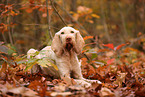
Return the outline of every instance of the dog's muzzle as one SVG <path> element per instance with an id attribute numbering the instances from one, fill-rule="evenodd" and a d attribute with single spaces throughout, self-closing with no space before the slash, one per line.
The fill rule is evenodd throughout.
<path id="1" fill-rule="evenodd" d="M 68 37 L 66 39 L 66 47 L 65 45 L 66 50 L 70 51 L 73 47 L 72 38 Z"/>

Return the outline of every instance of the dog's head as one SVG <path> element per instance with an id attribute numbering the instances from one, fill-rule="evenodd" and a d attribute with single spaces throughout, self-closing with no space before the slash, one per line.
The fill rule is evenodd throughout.
<path id="1" fill-rule="evenodd" d="M 73 29 L 75 28 L 69 27 L 63 27 L 60 31 L 56 33 L 52 42 L 52 45 L 51 46 L 53 51 L 59 56 L 60 56 L 62 55 L 64 51 L 68 51 L 68 52 L 72 50 L 74 50 L 77 54 L 81 53 L 81 51 L 84 45 L 84 41 L 78 30 Z"/>

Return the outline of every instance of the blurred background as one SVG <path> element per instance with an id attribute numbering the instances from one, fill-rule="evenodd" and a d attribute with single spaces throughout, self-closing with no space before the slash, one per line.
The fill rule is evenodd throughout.
<path id="1" fill-rule="evenodd" d="M 33 48 L 38 49 L 38 50 L 47 45 L 50 45 L 53 37 L 55 33 L 65 26 L 71 26 L 80 31 L 83 37 L 90 36 L 94 38 L 86 41 L 86 43 L 95 42 L 97 45 L 92 45 L 92 47 L 96 46 L 100 47 L 102 46 L 98 46 L 102 44 L 112 43 L 116 46 L 123 43 L 127 43 L 131 46 L 143 51 L 145 50 L 145 36 L 144 38 L 145 30 L 145 0 L 0 0 L 0 40 L 7 44 L 16 49 L 19 54 L 26 53 L 28 49 Z"/>

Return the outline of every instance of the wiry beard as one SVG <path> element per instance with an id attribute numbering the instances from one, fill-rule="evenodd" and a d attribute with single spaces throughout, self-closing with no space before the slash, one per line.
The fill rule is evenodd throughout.
<path id="1" fill-rule="evenodd" d="M 69 51 L 73 48 L 73 44 L 71 43 L 66 43 L 65 49 L 68 51 Z"/>

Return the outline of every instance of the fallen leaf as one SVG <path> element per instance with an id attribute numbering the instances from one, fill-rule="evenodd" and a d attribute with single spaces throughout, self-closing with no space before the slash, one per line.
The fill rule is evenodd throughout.
<path id="1" fill-rule="evenodd" d="M 118 73 L 118 75 L 116 81 L 112 82 L 115 84 L 119 85 L 119 87 L 122 87 L 122 82 L 126 83 L 125 82 L 125 78 L 127 74 L 128 73 Z"/>
<path id="2" fill-rule="evenodd" d="M 139 90 L 135 92 L 135 95 L 138 97 L 145 97 L 145 88 L 141 89 L 143 90 Z"/>
<path id="3" fill-rule="evenodd" d="M 72 93 L 70 92 L 53 92 L 49 95 L 54 96 L 59 96 L 57 95 L 65 96 L 72 95 Z"/>
<path id="4" fill-rule="evenodd" d="M 37 97 L 37 92 L 35 92 L 32 90 L 28 88 L 24 87 L 14 87 L 7 82 L 6 83 L 5 85 L 1 85 L 0 83 L 0 90 L 2 93 L 2 95 L 11 95 L 9 96 L 17 95 L 21 95 L 23 97 L 25 96 L 30 97 Z"/>
<path id="5" fill-rule="evenodd" d="M 109 89 L 105 87 L 104 87 L 99 91 L 100 97 L 114 97 L 114 93 Z"/>
<path id="6" fill-rule="evenodd" d="M 115 60 L 115 58 L 113 58 L 109 60 L 108 59 L 107 64 L 112 64 Z"/>
<path id="7" fill-rule="evenodd" d="M 63 92 L 67 89 L 66 88 L 65 84 L 59 83 L 59 85 L 57 85 L 53 88 L 57 91 L 59 92 Z"/>
<path id="8" fill-rule="evenodd" d="M 64 77 L 62 78 L 66 84 L 66 85 L 70 86 L 68 85 L 72 85 L 72 79 L 68 77 Z"/>
<path id="9" fill-rule="evenodd" d="M 16 88 L 13 88 L 8 90 L 7 93 L 17 94 L 21 94 L 25 92 L 26 90 L 26 88 L 24 87 L 20 87 Z"/>
<path id="10" fill-rule="evenodd" d="M 95 91 L 98 92 L 96 91 L 101 90 L 102 84 L 94 83 L 93 82 L 92 87 L 89 88 L 88 91 Z"/>
<path id="11" fill-rule="evenodd" d="M 24 96 L 29 97 L 39 97 L 37 95 L 38 93 L 28 88 L 26 88 L 26 90 L 23 94 L 22 92 L 22 96 L 23 96 L 26 97 Z"/>
<path id="12" fill-rule="evenodd" d="M 0 75 L 3 73 L 5 73 L 7 68 L 7 63 L 5 61 L 2 65 L 2 67 L 0 71 Z"/>

